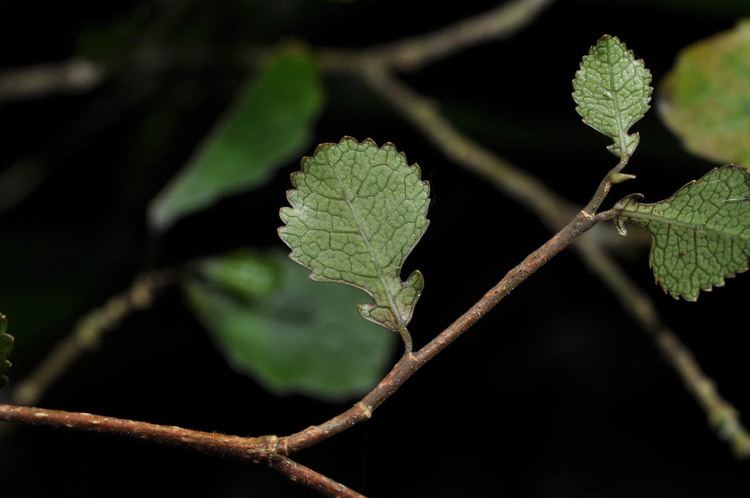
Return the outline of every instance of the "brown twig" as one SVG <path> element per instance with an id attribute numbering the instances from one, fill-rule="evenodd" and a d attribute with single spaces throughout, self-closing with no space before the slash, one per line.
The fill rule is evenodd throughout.
<path id="1" fill-rule="evenodd" d="M 124 419 L 81 413 L 7 405 L 0 405 L 0 420 L 11 421 L 27 425 L 55 427 L 133 438 L 181 448 L 187 448 L 208 454 L 251 461 L 255 463 L 265 463 L 292 480 L 328 496 L 345 497 L 360 497 L 363 496 L 305 466 L 298 463 L 278 453 L 279 439 L 275 436 L 269 436 L 253 438 L 234 436 L 186 429 L 174 426 L 166 426 Z"/>
<path id="2" fill-rule="evenodd" d="M 91 90 L 102 82 L 106 74 L 106 70 L 98 64 L 79 58 L 74 58 L 63 62 L 42 64 L 35 66 L 13 69 L 7 69 L 0 73 L 0 104 L 4 101 L 36 98 L 54 94 L 81 93 Z"/>
<path id="3" fill-rule="evenodd" d="M 64 338 L 53 349 L 15 389 L 12 398 L 14 402 L 23 405 L 31 405 L 37 403 L 51 385 L 55 383 L 82 354 L 98 346 L 104 334 L 114 328 L 129 314 L 150 307 L 156 294 L 174 281 L 175 275 L 170 271 L 157 271 L 138 276 L 127 290 L 110 298 L 103 306 L 92 310 L 80 319 L 70 334 Z"/>
<path id="4" fill-rule="evenodd" d="M 279 444 L 284 454 L 289 454 L 314 445 L 371 418 L 373 412 L 396 391 L 418 370 L 464 333 L 514 290 L 518 286 L 561 251 L 598 223 L 617 215 L 613 210 L 594 216 L 581 210 L 572 221 L 510 271 L 478 301 L 447 328 L 417 352 L 404 355 L 383 380 L 368 394 L 350 409 L 320 425 L 310 427 L 297 433 L 280 439 Z"/>
<path id="5" fill-rule="evenodd" d="M 597 223 L 613 216 L 613 211 L 594 216 L 581 210 L 571 222 L 511 270 L 478 301 L 447 328 L 416 353 L 407 353 L 374 389 L 352 408 L 324 423 L 285 437 L 268 436 L 248 438 L 211 433 L 88 414 L 0 404 L 0 420 L 31 425 L 40 425 L 110 434 L 164 443 L 258 462 L 267 461 L 293 478 L 331 496 L 340 496 L 341 485 L 300 465 L 284 461 L 283 457 L 318 443 L 369 419 L 374 411 L 419 369 L 469 329 L 517 287 L 551 259 Z"/>
<path id="6" fill-rule="evenodd" d="M 174 426 L 167 426 L 91 414 L 9 405 L 0 405 L 0 420 L 13 422 L 27 425 L 57 427 L 89 432 L 101 433 L 154 442 L 197 450 L 201 452 L 256 461 L 265 461 L 275 450 L 277 439 L 273 436 L 254 438 L 232 436 L 186 429 Z"/>
<path id="7" fill-rule="evenodd" d="M 415 70 L 425 65 L 484 42 L 510 37 L 534 20 L 553 0 L 515 0 L 432 32 L 373 47 L 351 50 L 331 48 L 318 50 L 320 61 L 328 70 L 349 70 L 364 63 L 375 63 L 397 70 Z M 52 94 L 81 93 L 94 89 L 103 82 L 108 73 L 106 66 L 81 58 L 76 57 L 65 61 L 11 69 L 0 72 L 0 101 L 36 98 Z M 162 15 L 144 34 L 144 41 L 135 44 L 130 58 L 136 67 L 140 65 L 150 72 L 176 67 L 188 67 L 210 65 L 224 58 L 200 49 L 174 49 L 150 43 L 151 40 L 159 39 L 183 12 L 187 3 L 179 1 L 163 2 Z M 236 58 L 241 65 L 254 65 L 268 54 L 267 50 L 247 49 Z"/>
<path id="8" fill-rule="evenodd" d="M 431 101 L 415 92 L 378 65 L 363 68 L 362 74 L 368 85 L 391 104 L 449 158 L 493 182 L 502 191 L 530 209 L 552 230 L 559 230 L 562 217 L 573 209 L 572 205 L 538 180 L 473 141 L 459 131 L 442 115 Z M 750 457 L 750 435 L 741 423 L 737 410 L 718 393 L 714 383 L 702 370 L 692 354 L 660 317 L 653 302 L 645 292 L 633 282 L 590 233 L 576 241 L 575 246 L 587 267 L 607 285 L 623 307 L 652 339 L 704 410 L 711 425 L 720 437 L 728 442 L 737 456 L 743 458 Z M 603 180 L 587 209 L 597 208 L 611 188 L 613 173 L 619 172 L 624 166 L 622 160 Z"/>
<path id="9" fill-rule="evenodd" d="M 84 93 L 101 85 L 111 71 L 104 65 L 78 56 L 67 60 L 40 64 L 26 67 L 0 70 L 0 104 L 4 101 L 32 99 L 57 94 Z M 149 55 L 154 48 L 152 43 L 163 38 L 180 19 L 192 0 L 162 0 L 156 6 L 157 12 L 153 20 L 145 29 L 140 40 L 130 44 L 131 58 L 137 63 L 143 63 L 147 69 L 152 70 Z"/>
<path id="10" fill-rule="evenodd" d="M 124 67 L 108 67 L 102 64 L 77 57 L 64 61 L 0 71 L 0 106 L 4 101 L 29 99 L 58 94 L 83 93 L 101 87 L 105 81 L 115 81 L 110 90 L 96 96 L 72 119 L 51 138 L 43 141 L 32 155 L 25 157 L 8 166 L 0 175 L 0 212 L 9 210 L 25 199 L 38 188 L 50 168 L 49 157 L 58 157 L 77 150 L 83 141 L 87 143 L 114 124 L 125 114 L 152 93 L 163 72 L 171 66 L 166 64 L 164 58 L 153 54 L 160 51 L 158 43 L 178 21 L 192 0 L 162 0 L 156 4 L 159 12 L 145 28 L 139 39 L 129 44 L 123 58 Z M 138 72 L 138 78 L 132 78 L 133 72 Z"/>
<path id="11" fill-rule="evenodd" d="M 322 64 L 330 70 L 342 70 L 347 71 L 359 66 L 374 64 L 392 69 L 413 71 L 436 60 L 445 58 L 471 47 L 485 42 L 503 39 L 511 36 L 533 21 L 553 0 L 515 0 L 471 17 L 467 18 L 433 32 L 407 38 L 394 42 L 359 50 L 323 49 L 318 51 Z"/>
<path id="12" fill-rule="evenodd" d="M 450 159 L 491 182 L 507 196 L 528 207 L 546 224 L 560 228 L 576 211 L 574 205 L 546 187 L 539 179 L 517 168 L 509 162 L 473 141 L 455 128 L 438 110 L 430 100 L 420 95 L 399 80 L 384 68 L 374 65 L 363 67 L 360 73 L 367 84 L 378 94 L 392 105 L 403 117 L 428 138 L 431 143 Z"/>
<path id="13" fill-rule="evenodd" d="M 287 477 L 292 481 L 319 492 L 323 495 L 340 498 L 364 498 L 364 496 L 329 478 L 313 470 L 286 457 L 274 458 L 270 463 L 271 467 Z"/>
<path id="14" fill-rule="evenodd" d="M 412 70 L 478 43 L 511 35 L 534 18 L 552 0 L 518 0 L 434 32 L 394 43 L 357 51 L 328 49 L 317 52 L 326 70 L 362 72 L 370 85 L 395 104 L 397 108 L 453 160 L 489 178 L 510 196 L 528 206 L 549 226 L 561 230 L 510 272 L 462 316 L 419 351 L 405 355 L 373 390 L 352 408 L 321 424 L 285 437 L 243 438 L 91 415 L 0 405 L 0 420 L 116 434 L 155 441 L 266 463 L 291 479 L 329 496 L 362 496 L 335 481 L 289 459 L 288 455 L 322 441 L 370 418 L 373 412 L 420 368 L 467 330 L 522 282 L 559 252 L 574 242 L 586 263 L 609 287 L 654 340 L 700 402 L 721 434 L 732 443 L 738 454 L 750 454 L 750 441 L 734 409 L 719 396 L 710 380 L 703 373 L 688 350 L 662 322 L 648 296 L 630 281 L 593 238 L 580 236 L 600 222 L 615 215 L 613 211 L 595 214 L 613 182 L 611 171 L 601 183 L 587 208 L 576 213 L 574 206 L 550 190 L 536 178 L 521 171 L 461 134 L 435 110 L 432 104 L 393 78 L 390 70 Z M 171 54 L 150 46 L 141 61 L 152 69 L 169 63 Z M 267 53 L 262 50 L 250 53 L 249 60 L 253 65 Z M 61 353 L 62 361 L 54 361 L 64 368 L 73 358 Z M 626 159 L 612 171 L 623 169 Z M 193 61 L 188 53 L 184 60 Z M 565 224 L 574 215 L 573 221 Z"/>

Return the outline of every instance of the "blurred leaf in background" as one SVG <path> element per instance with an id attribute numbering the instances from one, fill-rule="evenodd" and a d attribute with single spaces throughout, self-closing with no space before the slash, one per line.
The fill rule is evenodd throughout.
<path id="1" fill-rule="evenodd" d="M 190 304 L 236 369 L 251 375 L 276 393 L 301 393 L 324 399 L 339 400 L 356 396 L 373 387 L 385 371 L 392 353 L 396 336 L 385 332 L 376 325 L 360 319 L 354 306 L 364 297 L 360 290 L 336 285 L 322 285 L 307 279 L 307 271 L 278 251 L 262 252 L 243 250 L 226 256 L 207 259 L 197 264 L 197 271 L 186 281 L 185 290 Z"/>
<path id="2" fill-rule="evenodd" d="M 158 230 L 163 230 L 184 216 L 207 207 L 223 197 L 249 190 L 264 183 L 276 169 L 294 158 L 310 139 L 312 127 L 323 105 L 323 92 L 317 67 L 310 54 L 301 49 L 285 49 L 273 59 L 260 75 L 250 80 L 241 90 L 237 99 L 210 134 L 203 140 L 194 156 L 185 167 L 156 198 L 150 206 L 149 215 L 151 225 Z"/>
<path id="3" fill-rule="evenodd" d="M 675 66 L 662 82 L 658 107 L 663 120 L 682 140 L 686 148 L 696 155 L 718 162 L 731 162 L 750 167 L 750 20 L 744 20 L 735 29 L 717 34 L 687 47 L 679 55 Z"/>
<path id="4" fill-rule="evenodd" d="M 132 50 L 134 44 L 138 42 L 140 36 L 148 20 L 148 12 L 141 9 L 137 9 L 128 15 L 94 25 L 82 30 L 77 36 L 76 43 L 77 53 L 81 57 L 98 62 L 106 63 L 110 66 L 119 64 Z"/>

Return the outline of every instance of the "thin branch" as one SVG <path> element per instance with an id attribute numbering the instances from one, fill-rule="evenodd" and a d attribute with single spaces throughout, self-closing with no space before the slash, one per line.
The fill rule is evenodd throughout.
<path id="1" fill-rule="evenodd" d="M 216 433 L 191 430 L 173 426 L 167 426 L 98 415 L 2 404 L 0 408 L 0 420 L 28 425 L 64 428 L 81 431 L 107 434 L 161 443 L 168 445 L 189 448 L 197 451 L 259 462 L 267 460 L 275 451 L 277 440 L 274 436 L 252 438 L 224 435 Z"/>
<path id="2" fill-rule="evenodd" d="M 297 463 L 284 456 L 278 454 L 279 438 L 275 436 L 267 436 L 252 438 L 226 435 L 130 420 L 89 414 L 9 405 L 0 405 L 0 420 L 35 426 L 44 426 L 99 433 L 154 442 L 166 445 L 194 450 L 203 453 L 267 464 L 293 481 L 304 485 L 331 497 L 360 497 L 363 496 L 305 466 Z"/>
<path id="3" fill-rule="evenodd" d="M 340 498 L 364 498 L 364 496 L 329 478 L 313 470 L 286 457 L 272 459 L 270 466 L 293 481 L 316 491 L 326 496 Z"/>
<path id="4" fill-rule="evenodd" d="M 528 207 L 547 225 L 559 229 L 577 210 L 574 205 L 546 187 L 539 179 L 521 170 L 475 142 L 457 130 L 437 109 L 431 101 L 420 95 L 379 66 L 365 66 L 361 73 L 365 82 L 398 111 L 450 159 L 482 177 L 488 179 L 507 196 Z"/>
<path id="5" fill-rule="evenodd" d="M 496 285 L 452 324 L 416 353 L 408 353 L 399 360 L 388 375 L 367 395 L 352 408 L 320 425 L 311 427 L 286 437 L 268 436 L 249 438 L 217 434 L 88 414 L 0 404 L 0 421 L 55 427 L 112 434 L 190 448 L 200 451 L 256 461 L 278 462 L 278 467 L 289 475 L 295 472 L 301 472 L 300 482 L 311 482 L 310 469 L 278 459 L 327 439 L 370 418 L 373 412 L 419 369 L 469 329 L 517 287 L 551 259 L 597 223 L 597 218 L 580 211 L 571 222 L 507 273 Z M 323 486 L 330 481 L 322 482 L 318 480 L 317 485 Z"/>
<path id="6" fill-rule="evenodd" d="M 375 65 L 364 70 L 363 75 L 368 85 L 390 103 L 450 159 L 494 183 L 499 189 L 531 210 L 552 230 L 559 229 L 561 216 L 573 209 L 572 205 L 535 178 L 514 166 L 470 139 L 455 128 L 436 108 L 431 102 Z M 714 383 L 702 370 L 689 350 L 662 320 L 648 294 L 638 287 L 602 248 L 600 241 L 590 234 L 577 240 L 575 247 L 590 270 L 606 284 L 623 307 L 653 340 L 664 356 L 699 403 L 717 434 L 731 445 L 736 455 L 742 458 L 750 457 L 750 435 L 742 424 L 737 410 L 718 393 Z M 612 185 L 612 170 L 596 190 L 603 196 L 595 195 L 589 208 L 598 207 Z M 621 160 L 613 171 L 618 172 L 623 165 Z M 613 214 L 609 210 L 596 216 Z"/>
<path id="7" fill-rule="evenodd" d="M 15 69 L 7 69 L 0 73 L 0 104 L 4 101 L 36 98 L 56 94 L 81 93 L 91 90 L 100 84 L 106 76 L 106 70 L 98 64 L 79 58 L 74 58 L 69 60 L 57 63 L 49 63 Z"/>
<path id="8" fill-rule="evenodd" d="M 199 451 L 203 453 L 267 464 L 293 481 L 332 497 L 355 498 L 361 495 L 307 467 L 278 454 L 279 440 L 276 436 L 268 436 L 253 438 L 224 435 L 212 432 L 206 432 L 117 418 L 100 416 L 87 413 L 78 413 L 29 407 L 23 407 L 8 405 L 0 405 L 0 420 L 35 426 L 43 426 L 114 435 Z"/>
<path id="9" fill-rule="evenodd" d="M 530 23 L 555 0 L 515 0 L 430 33 L 362 49 L 348 49 L 326 48 L 317 51 L 321 64 L 329 70 L 350 70 L 364 64 L 375 63 L 398 70 L 413 70 L 471 47 L 488 41 L 508 38 Z M 4 70 L 0 74 L 0 104 L 4 101 L 32 99 L 54 94 L 83 93 L 99 86 L 109 74 L 106 66 L 81 58 L 75 57 L 65 61 Z M 140 67 L 150 73 L 167 69 L 211 65 L 226 58 L 217 56 L 226 52 L 216 53 L 199 49 L 175 49 L 152 44 L 152 40 L 162 38 L 163 34 L 186 9 L 187 2 L 165 2 L 162 15 L 144 35 L 144 40 L 136 43 L 130 55 L 134 68 Z M 233 58 L 240 66 L 255 65 L 268 55 L 268 50 L 249 49 Z"/>
<path id="10" fill-rule="evenodd" d="M 447 328 L 417 352 L 404 355 L 381 382 L 359 402 L 347 411 L 317 426 L 310 427 L 300 432 L 281 439 L 280 446 L 289 454 L 314 445 L 370 418 L 375 410 L 394 393 L 419 369 L 459 337 L 484 316 L 518 286 L 552 258 L 575 241 L 580 236 L 594 226 L 599 220 L 583 212 L 579 212 L 574 219 L 544 244 L 528 256 L 508 273 L 478 301 Z"/>
<path id="11" fill-rule="evenodd" d="M 364 49 L 322 49 L 315 50 L 322 67 L 329 71 L 356 71 L 363 65 L 375 63 L 397 69 L 415 69 L 474 45 L 511 36 L 534 20 L 553 0 L 516 0 L 431 33 Z M 237 50 L 165 47 L 155 42 L 184 11 L 188 2 L 176 1 L 163 3 L 164 21 L 157 20 L 151 28 L 146 30 L 143 40 L 135 44 L 129 56 L 132 72 L 137 70 L 146 75 L 145 80 L 150 81 L 167 70 L 180 68 L 190 70 L 229 63 L 240 68 L 256 67 L 275 50 L 267 48 L 247 48 Z M 94 89 L 106 79 L 108 69 L 96 63 L 78 57 L 65 61 L 9 70 L 0 74 L 0 100 L 25 99 L 56 93 L 82 92 Z M 25 159 L 13 169 L 13 175 L 0 179 L 0 191 L 10 191 L 9 195 L 0 197 L 0 211 L 6 210 L 20 202 L 37 187 L 43 174 L 43 160 L 34 157 Z M 68 147 L 70 133 L 66 130 L 56 142 Z M 100 115 L 101 104 L 95 102 L 96 116 Z M 21 188 L 12 188 L 15 183 L 24 182 Z M 16 173 L 24 174 L 16 178 Z"/>
<path id="12" fill-rule="evenodd" d="M 631 313 L 652 336 L 707 412 L 717 428 L 732 443 L 739 455 L 750 453 L 750 440 L 738 419 L 736 410 L 719 396 L 710 380 L 703 374 L 690 353 L 661 321 L 646 294 L 633 284 L 593 239 L 579 237 L 599 222 L 615 216 L 613 211 L 594 214 L 614 183 L 612 171 L 603 181 L 586 209 L 577 213 L 573 205 L 549 190 L 538 179 L 524 173 L 462 135 L 435 110 L 430 103 L 394 79 L 385 70 L 412 70 L 476 44 L 510 35 L 527 24 L 549 4 L 552 0 L 517 0 L 429 34 L 363 50 L 322 50 L 317 52 L 326 70 L 364 71 L 367 82 L 391 101 L 453 160 L 491 179 L 506 193 L 528 206 L 550 227 L 561 230 L 511 271 L 462 316 L 418 352 L 406 354 L 374 389 L 352 408 L 324 423 L 285 437 L 243 438 L 91 415 L 0 405 L 0 420 L 108 433 L 160 442 L 259 462 L 263 461 L 291 479 L 330 496 L 362 496 L 338 483 L 285 457 L 290 454 L 313 445 L 370 418 L 373 412 L 421 367 L 460 336 L 527 278 L 562 250 L 575 241 L 586 262 L 610 287 Z M 174 65 L 170 52 L 148 46 L 136 59 L 151 71 Z M 56 361 L 58 374 L 73 360 L 75 348 L 63 345 Z M 26 400 L 43 390 L 50 373 L 37 377 L 36 387 L 27 388 Z M 268 53 L 264 50 L 249 52 L 242 64 L 255 64 Z M 192 67 L 194 61 L 189 52 L 185 58 Z M 621 162 L 613 171 L 619 171 L 625 164 Z M 213 58 L 202 57 L 201 64 Z M 573 221 L 565 224 L 575 214 Z"/>
<path id="13" fill-rule="evenodd" d="M 138 104 L 152 92 L 163 71 L 173 66 L 152 55 L 158 43 L 179 20 L 192 0 L 161 0 L 158 6 L 160 12 L 145 29 L 139 40 L 129 44 L 123 60 L 127 62 L 124 67 L 107 67 L 95 62 L 76 57 L 65 61 L 15 69 L 8 69 L 0 73 L 0 105 L 5 101 L 16 99 L 22 100 L 62 93 L 81 93 L 95 89 L 111 78 L 115 83 L 110 91 L 96 97 L 80 112 L 49 140 L 37 147 L 35 153 L 9 166 L 0 176 L 0 212 L 11 209 L 37 189 L 48 172 L 50 156 L 61 156 L 78 149 L 82 141 L 92 141 L 104 130 L 119 120 L 121 116 Z M 136 70 L 139 74 L 137 78 L 131 77 Z"/>
<path id="14" fill-rule="evenodd" d="M 74 57 L 65 61 L 53 62 L 18 68 L 0 70 L 0 102 L 12 100 L 23 100 L 59 94 L 84 93 L 98 87 L 107 77 L 110 71 L 104 65 L 79 57 Z M 157 7 L 158 11 L 153 20 L 145 29 L 140 40 L 129 44 L 130 56 L 137 62 L 145 62 L 146 70 L 152 70 L 147 57 L 140 58 L 140 54 L 148 55 L 155 40 L 163 39 L 169 31 L 181 18 L 193 0 L 162 0 Z"/>
<path id="15" fill-rule="evenodd" d="M 174 274 L 169 271 L 158 271 L 138 276 L 127 290 L 110 298 L 104 305 L 89 312 L 79 320 L 72 332 L 53 348 L 46 358 L 37 364 L 35 368 L 14 390 L 12 399 L 16 403 L 23 405 L 31 405 L 37 403 L 48 389 L 63 376 L 70 366 L 84 353 L 97 347 L 105 333 L 113 329 L 126 317 L 136 311 L 140 311 L 150 307 L 157 293 L 174 281 Z"/>
<path id="16" fill-rule="evenodd" d="M 58 158 L 79 150 L 83 145 L 95 140 L 106 130 L 118 123 L 122 116 L 144 101 L 147 96 L 151 94 L 157 83 L 157 74 L 141 73 L 138 78 L 125 81 L 116 81 L 107 91 L 95 96 L 51 138 L 45 139 L 36 147 L 33 153 L 9 165 L 0 176 L 0 212 L 9 210 L 27 198 L 41 183 L 52 168 L 50 157 Z"/>
<path id="17" fill-rule="evenodd" d="M 583 237 L 578 240 L 576 247 L 589 269 L 607 285 L 623 307 L 652 339 L 668 363 L 673 367 L 688 390 L 696 399 L 706 414 L 710 424 L 720 438 L 728 442 L 737 458 L 750 458 L 750 436 L 741 422 L 738 411 L 719 394 L 713 380 L 705 374 L 689 349 L 663 321 L 650 297 L 629 278 L 593 238 Z"/>
<path id="18" fill-rule="evenodd" d="M 406 70 L 413 71 L 436 60 L 443 59 L 474 45 L 510 37 L 530 23 L 555 0 L 515 0 L 474 16 L 465 19 L 430 33 L 403 39 L 398 41 L 359 50 L 323 49 L 319 51 L 322 64 L 331 70 L 339 69 L 348 70 L 363 64 L 375 64 L 397 70 Z"/>
<path id="19" fill-rule="evenodd" d="M 618 162 L 608 173 L 602 180 L 595 194 L 584 208 L 584 211 L 594 214 L 597 211 L 609 193 L 615 181 L 614 180 L 627 165 L 630 157 L 627 153 L 623 152 Z"/>

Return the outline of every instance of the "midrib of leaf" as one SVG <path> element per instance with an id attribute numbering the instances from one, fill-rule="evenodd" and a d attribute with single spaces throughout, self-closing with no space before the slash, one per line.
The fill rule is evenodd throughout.
<path id="1" fill-rule="evenodd" d="M 719 231 L 719 230 L 705 224 L 686 222 L 658 215 L 644 213 L 633 211 L 624 211 L 621 215 L 627 218 L 651 221 L 665 224 L 668 226 L 674 226 L 693 229 L 697 231 L 700 230 L 711 232 L 727 238 L 744 241 L 750 241 L 750 239 L 745 239 L 741 234 L 731 234 Z"/>
<path id="2" fill-rule="evenodd" d="M 610 92 L 615 112 L 615 118 L 618 130 L 620 145 L 620 152 L 623 156 L 627 154 L 626 144 L 626 133 L 623 129 L 621 119 L 621 115 L 615 82 L 614 79 L 614 66 L 612 60 L 612 51 L 610 46 L 607 50 L 607 56 L 609 72 Z"/>
<path id="3" fill-rule="evenodd" d="M 342 180 L 335 166 L 341 161 L 341 157 L 330 167 L 333 171 L 344 197 L 344 201 L 350 210 L 364 242 L 376 271 L 387 298 L 392 312 L 398 320 L 400 329 L 405 328 L 405 321 L 398 308 L 387 284 L 381 268 L 375 261 L 374 250 L 367 235 L 356 208 L 350 200 L 349 192 Z"/>

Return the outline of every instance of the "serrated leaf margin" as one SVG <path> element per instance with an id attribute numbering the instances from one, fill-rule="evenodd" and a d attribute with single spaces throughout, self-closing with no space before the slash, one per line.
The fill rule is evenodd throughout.
<path id="1" fill-rule="evenodd" d="M 746 168 L 735 164 L 730 164 L 713 168 L 697 179 L 691 180 L 682 186 L 669 197 L 660 201 L 649 203 L 642 203 L 637 200 L 644 198 L 643 194 L 637 193 L 628 195 L 615 204 L 614 209 L 619 209 L 620 211 L 614 219 L 614 223 L 617 230 L 620 235 L 626 235 L 625 220 L 629 217 L 621 211 L 629 204 L 636 202 L 642 206 L 652 206 L 663 203 L 672 201 L 683 191 L 701 181 L 707 176 L 717 171 L 724 169 L 734 169 L 749 177 L 750 175 Z M 655 235 L 648 231 L 651 238 L 651 246 L 649 252 L 649 267 L 652 271 L 655 283 L 668 295 L 676 300 L 683 299 L 690 302 L 696 302 L 700 296 L 700 292 L 710 292 L 716 287 L 720 288 L 726 286 L 726 279 L 735 277 L 739 274 L 750 270 L 750 258 L 747 259 L 745 266 L 737 271 L 724 275 L 720 283 L 715 284 L 711 287 L 698 290 L 698 293 L 694 296 L 686 296 L 679 293 L 671 292 L 659 279 L 654 271 L 653 258 Z"/>
<path id="2" fill-rule="evenodd" d="M 424 185 L 427 198 L 425 209 L 425 225 L 422 231 L 405 253 L 399 262 L 399 273 L 398 277 L 403 286 L 413 282 L 416 294 L 409 308 L 407 316 L 403 316 L 396 310 L 391 309 L 391 313 L 403 322 L 393 328 L 369 315 L 369 311 L 377 306 L 372 303 L 358 305 L 358 313 L 365 319 L 390 330 L 399 332 L 404 336 L 406 326 L 411 320 L 416 304 L 421 296 L 424 285 L 424 275 L 418 270 L 414 270 L 404 281 L 400 275 L 406 260 L 420 241 L 428 229 L 430 222 L 426 215 L 431 201 L 430 197 L 431 187 L 430 182 L 422 179 L 421 167 L 416 163 L 409 164 L 406 154 L 398 149 L 393 143 L 388 141 L 379 146 L 376 141 L 368 137 L 361 141 L 349 135 L 345 135 L 337 142 L 325 142 L 317 145 L 312 155 L 303 156 L 300 162 L 301 169 L 290 174 L 290 178 L 293 188 L 286 191 L 286 198 L 291 207 L 291 201 L 290 196 L 296 191 L 298 186 L 296 178 L 299 174 L 308 172 L 309 164 L 316 156 L 329 148 L 346 143 L 351 143 L 356 145 L 365 144 L 380 150 L 390 150 L 397 153 L 406 165 L 410 168 L 414 168 L 419 182 Z M 276 229 L 279 237 L 290 250 L 289 257 L 296 263 L 310 270 L 309 278 L 314 281 L 329 283 L 338 283 L 356 288 L 364 292 L 375 302 L 375 297 L 367 288 L 342 280 L 335 280 L 320 277 L 312 270 L 300 261 L 294 254 L 294 249 L 287 241 L 283 232 L 286 228 L 285 211 L 294 208 L 284 205 L 279 211 L 280 218 L 284 224 Z"/>
<path id="3" fill-rule="evenodd" d="M 581 61 L 572 81 L 574 88 L 585 63 L 590 58 L 594 56 L 594 52 L 600 44 L 607 42 L 612 41 L 622 46 L 626 55 L 630 57 L 636 65 L 640 66 L 645 73 L 646 78 L 645 85 L 648 89 L 645 108 L 633 121 L 629 126 L 621 131 L 625 136 L 613 137 L 599 129 L 593 124 L 589 122 L 581 111 L 582 107 L 578 101 L 575 89 L 571 94 L 576 104 L 576 111 L 581 118 L 583 123 L 600 133 L 613 139 L 614 143 L 608 146 L 607 149 L 616 156 L 622 157 L 621 149 L 625 146 L 628 156 L 632 155 L 639 144 L 640 138 L 638 134 L 635 136 L 628 134 L 631 127 L 641 119 L 642 119 L 651 107 L 651 102 L 653 94 L 653 88 L 651 84 L 653 80 L 653 76 L 642 58 L 636 58 L 633 50 L 629 49 L 625 43 L 620 40 L 617 36 L 606 34 L 599 38 L 595 44 L 590 47 L 588 53 L 582 57 Z"/>

